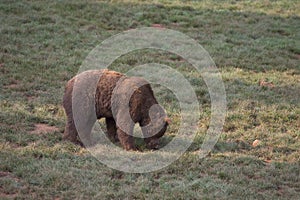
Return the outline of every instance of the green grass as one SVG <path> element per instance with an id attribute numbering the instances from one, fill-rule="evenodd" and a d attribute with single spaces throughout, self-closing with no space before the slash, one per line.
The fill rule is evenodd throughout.
<path id="1" fill-rule="evenodd" d="M 172 1 L 167 0 L 149 1 L 130 0 L 126 1 L 23 1 L 1 0 L 0 5 L 1 34 L 0 42 L 0 198 L 34 199 L 127 199 L 300 199 L 300 191 L 300 34 L 300 4 L 297 0 L 259 1 Z M 195 153 L 201 146 L 210 118 L 210 99 L 203 79 L 182 59 L 163 51 L 145 50 L 131 53 L 122 57 L 112 65 L 111 69 L 124 72 L 134 66 L 151 62 L 157 62 L 169 65 L 182 73 L 193 85 L 202 108 L 199 130 L 194 142 L 185 154 L 178 160 L 164 169 L 146 174 L 129 174 L 110 169 L 97 161 L 85 149 L 60 139 L 66 119 L 61 105 L 64 83 L 76 74 L 82 62 L 91 50 L 103 40 L 113 35 L 129 29 L 160 24 L 164 27 L 180 31 L 197 40 L 210 54 L 221 72 L 227 93 L 228 111 L 223 133 L 210 155 L 200 160 Z M 164 139 L 165 144 L 175 135 L 180 121 L 178 103 L 173 95 L 167 91 L 156 94 L 166 108 L 173 122 Z M 31 134 L 37 122 L 57 127 L 59 131 L 51 133 Z M 257 139 L 261 141 L 257 147 L 252 147 L 252 142 Z M 272 83 L 273 87 L 260 85 L 261 81 Z"/>

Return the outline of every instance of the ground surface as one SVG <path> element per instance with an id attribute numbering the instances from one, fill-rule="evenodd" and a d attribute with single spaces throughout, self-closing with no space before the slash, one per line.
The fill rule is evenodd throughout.
<path id="1" fill-rule="evenodd" d="M 297 0 L 259 1 L 164 1 L 87 1 L 25 1 L 1 0 L 0 5 L 1 33 L 0 44 L 0 198 L 41 199 L 190 199 L 300 199 L 300 64 L 300 4 Z M 164 27 L 180 31 L 195 39 L 210 53 L 221 73 L 227 91 L 228 111 L 224 131 L 211 154 L 200 161 L 195 153 L 202 143 L 210 118 L 210 98 L 202 78 L 192 70 L 191 66 L 179 57 L 164 52 L 147 50 L 132 53 L 121 58 L 110 67 L 120 72 L 144 63 L 155 62 L 166 64 L 178 70 L 192 83 L 203 109 L 199 131 L 193 144 L 182 157 L 171 165 L 159 171 L 146 174 L 129 174 L 110 169 L 97 161 L 83 148 L 61 140 L 61 133 L 64 127 L 65 117 L 61 104 L 63 87 L 67 80 L 76 74 L 81 63 L 90 51 L 103 40 L 122 31 L 145 26 Z M 157 94 L 166 108 L 173 122 L 165 137 L 165 141 L 173 137 L 180 121 L 176 98 L 166 91 Z"/>

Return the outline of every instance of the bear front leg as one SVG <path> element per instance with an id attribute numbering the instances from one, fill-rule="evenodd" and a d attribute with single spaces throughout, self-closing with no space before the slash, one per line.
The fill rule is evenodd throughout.
<path id="1" fill-rule="evenodd" d="M 136 150 L 135 143 L 134 145 L 134 140 L 133 136 L 130 135 L 125 132 L 119 128 L 117 128 L 117 134 L 119 139 L 122 146 L 125 150 Z"/>
<path id="2" fill-rule="evenodd" d="M 108 136 L 111 141 L 116 142 L 119 140 L 117 136 L 117 132 L 116 123 L 114 119 L 112 118 L 106 118 L 106 124 Z"/>

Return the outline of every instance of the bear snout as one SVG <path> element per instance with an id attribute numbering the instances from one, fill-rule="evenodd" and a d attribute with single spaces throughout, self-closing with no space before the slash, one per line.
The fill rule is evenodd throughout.
<path id="1" fill-rule="evenodd" d="M 155 150 L 159 149 L 159 145 L 160 143 L 159 138 L 154 138 L 156 139 L 150 139 L 147 143 L 146 142 L 147 148 Z"/>

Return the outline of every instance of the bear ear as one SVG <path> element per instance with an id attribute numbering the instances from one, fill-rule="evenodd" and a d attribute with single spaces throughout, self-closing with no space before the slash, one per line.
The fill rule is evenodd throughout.
<path id="1" fill-rule="evenodd" d="M 165 117 L 164 120 L 169 126 L 171 123 L 171 119 L 167 117 Z"/>

